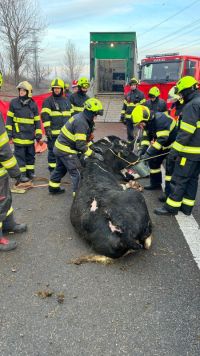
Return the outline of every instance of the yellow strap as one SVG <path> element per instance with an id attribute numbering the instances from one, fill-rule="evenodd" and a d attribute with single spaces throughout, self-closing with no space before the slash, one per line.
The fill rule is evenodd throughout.
<path id="1" fill-rule="evenodd" d="M 15 123 L 28 124 L 34 124 L 34 119 L 28 118 L 22 118 L 14 117 L 13 120 Z"/>
<path id="2" fill-rule="evenodd" d="M 152 174 L 156 174 L 161 172 L 161 171 L 160 167 L 159 169 L 150 169 L 150 173 Z"/>
<path id="3" fill-rule="evenodd" d="M 3 167 L 1 168 L 0 169 L 0 177 L 1 177 L 7 174 L 7 172 L 5 168 Z"/>
<path id="4" fill-rule="evenodd" d="M 23 145 L 24 144 L 28 144 L 26 145 L 34 143 L 34 140 L 26 140 L 15 138 L 13 140 L 14 144 L 15 143 Z"/>
<path id="5" fill-rule="evenodd" d="M 5 132 L 1 135 L 0 136 L 0 147 L 3 147 L 7 142 L 8 144 L 9 140 L 8 136 L 6 132 Z"/>
<path id="6" fill-rule="evenodd" d="M 175 207 L 179 208 L 181 206 L 182 202 L 182 201 L 177 202 L 177 201 L 172 200 L 171 198 L 167 198 L 166 204 L 167 203 L 169 206 L 173 207 L 177 208 Z"/>
<path id="7" fill-rule="evenodd" d="M 76 142 L 77 140 L 81 140 L 86 141 L 86 134 L 77 133 L 74 135 L 75 137 Z"/>
<path id="8" fill-rule="evenodd" d="M 12 117 L 14 117 L 14 113 L 12 111 L 8 111 L 7 114 L 7 116 Z"/>
<path id="9" fill-rule="evenodd" d="M 5 161 L 1 161 L 2 166 L 6 169 L 9 169 L 13 167 L 17 164 L 16 158 L 14 156 L 9 159 Z"/>
<path id="10" fill-rule="evenodd" d="M 196 127 L 185 122 L 181 121 L 180 128 L 181 129 L 189 133 L 193 134 L 195 132 L 196 128 Z"/>
<path id="11" fill-rule="evenodd" d="M 54 182 L 50 180 L 49 182 L 49 186 L 55 188 L 59 188 L 60 187 L 60 183 Z"/>
<path id="12" fill-rule="evenodd" d="M 55 144 L 55 148 L 56 146 L 59 150 L 69 153 L 75 154 L 79 153 L 77 151 L 72 149 L 68 146 L 66 146 L 58 142 L 58 140 L 56 140 Z"/>
<path id="13" fill-rule="evenodd" d="M 45 107 L 43 108 L 42 109 L 41 113 L 48 113 L 50 116 L 51 112 L 51 109 Z"/>
<path id="14" fill-rule="evenodd" d="M 156 141 L 151 145 L 158 150 L 160 150 L 162 148 L 161 144 L 160 144 Z"/>
<path id="15" fill-rule="evenodd" d="M 38 115 L 39 116 L 34 116 L 34 121 L 40 121 L 40 116 Z"/>
<path id="16" fill-rule="evenodd" d="M 187 159 L 186 157 L 182 157 L 180 163 L 181 166 L 185 166 Z"/>
<path id="17" fill-rule="evenodd" d="M 64 135 L 65 136 L 71 140 L 71 141 L 75 142 L 76 141 L 75 136 L 75 135 L 70 132 L 66 127 L 67 126 L 63 126 L 61 130 L 61 131 Z"/>
<path id="18" fill-rule="evenodd" d="M 13 207 L 11 206 L 9 210 L 7 212 L 6 216 L 8 216 L 12 214 L 13 212 Z"/>
<path id="19" fill-rule="evenodd" d="M 50 127 L 51 123 L 50 121 L 47 121 L 43 123 L 43 126 L 46 127 Z"/>
<path id="20" fill-rule="evenodd" d="M 194 206 L 195 202 L 195 200 L 191 200 L 186 198 L 183 198 L 182 203 L 183 204 L 190 206 Z"/>
<path id="21" fill-rule="evenodd" d="M 170 131 L 168 130 L 163 130 L 161 131 L 157 131 L 156 133 L 157 137 L 169 136 Z"/>
<path id="22" fill-rule="evenodd" d="M 58 130 L 52 130 L 52 134 L 55 135 L 59 135 L 61 130 L 60 129 Z"/>

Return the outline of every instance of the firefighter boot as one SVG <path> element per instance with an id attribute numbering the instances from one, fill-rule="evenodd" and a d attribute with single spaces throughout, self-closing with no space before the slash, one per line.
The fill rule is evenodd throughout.
<path id="1" fill-rule="evenodd" d="M 161 184 L 157 185 L 153 185 L 149 184 L 151 185 L 144 186 L 144 189 L 147 190 L 160 190 L 162 188 Z"/>
<path id="2" fill-rule="evenodd" d="M 53 195 L 60 194 L 64 193 L 65 192 L 65 188 L 62 187 L 56 188 L 49 187 L 49 193 Z"/>
<path id="3" fill-rule="evenodd" d="M 9 251 L 15 249 L 17 246 L 17 242 L 14 240 L 10 240 L 7 238 L 2 236 L 1 238 L 0 236 L 0 251 Z"/>
<path id="4" fill-rule="evenodd" d="M 26 231 L 27 231 L 27 225 L 25 224 L 19 224 L 15 221 L 13 213 L 9 215 L 3 223 L 3 229 L 2 227 L 3 233 L 22 233 Z"/>
<path id="5" fill-rule="evenodd" d="M 178 214 L 178 211 L 175 211 L 167 210 L 165 206 L 160 207 L 162 208 L 158 208 L 154 209 L 154 213 L 157 215 L 169 216 L 173 216 Z"/>
<path id="6" fill-rule="evenodd" d="M 36 176 L 34 173 L 35 172 L 29 171 L 27 171 L 26 175 L 29 180 L 33 180 Z"/>
<path id="7" fill-rule="evenodd" d="M 22 173 L 20 179 L 20 183 L 25 183 L 30 181 L 30 180 L 26 175 L 26 173 Z"/>

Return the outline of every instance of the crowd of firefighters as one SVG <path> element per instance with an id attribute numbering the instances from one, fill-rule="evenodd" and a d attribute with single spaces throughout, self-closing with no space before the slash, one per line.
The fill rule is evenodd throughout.
<path id="1" fill-rule="evenodd" d="M 127 138 L 129 142 L 135 139 L 135 131 L 139 131 L 137 146 L 140 161 L 148 162 L 150 170 L 150 184 L 143 188 L 150 190 L 161 189 L 162 180 L 161 165 L 166 158 L 165 193 L 159 198 L 164 204 L 161 208 L 157 208 L 153 211 L 159 215 L 176 215 L 180 209 L 185 215 L 190 215 L 194 206 L 198 185 L 198 179 L 200 172 L 200 93 L 198 89 L 198 84 L 194 77 L 187 76 L 180 79 L 175 86 L 169 91 L 169 98 L 172 104 L 168 111 L 166 102 L 160 98 L 161 93 L 157 87 L 152 87 L 148 92 L 149 100 L 145 99 L 144 93 L 138 89 L 138 79 L 132 78 L 130 82 L 130 90 L 124 99 L 120 121 L 127 126 Z M 90 98 L 87 94 L 90 84 L 87 78 L 83 77 L 77 81 L 73 81 L 71 93 L 69 84 L 65 84 L 61 78 L 55 78 L 51 83 L 51 95 L 44 100 L 41 112 L 41 116 L 47 140 L 48 152 L 48 168 L 50 173 L 49 190 L 50 194 L 62 194 L 65 190 L 60 185 L 62 177 L 68 172 L 72 180 L 73 196 L 75 196 L 80 180 L 80 164 L 84 165 L 89 157 L 93 157 L 100 161 L 104 160 L 100 152 L 93 146 L 95 122 L 96 115 L 103 115 L 103 107 L 101 101 L 96 98 Z M 11 100 L 5 126 L 2 117 L 0 117 L 0 251 L 6 251 L 16 248 L 17 242 L 6 237 L 5 233 L 14 233 L 26 231 L 27 227 L 25 224 L 18 224 L 14 219 L 11 194 L 9 186 L 8 175 L 16 180 L 16 184 L 25 184 L 35 178 L 35 140 L 39 143 L 42 139 L 42 133 L 40 117 L 37 106 L 32 97 L 32 85 L 25 80 L 17 86 L 19 96 Z M 9 145 L 11 140 L 14 146 L 14 156 Z"/>

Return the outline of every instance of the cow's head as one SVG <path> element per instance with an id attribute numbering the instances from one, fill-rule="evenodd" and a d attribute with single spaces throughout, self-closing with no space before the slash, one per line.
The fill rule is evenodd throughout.
<path id="1" fill-rule="evenodd" d="M 94 148 L 99 149 L 104 158 L 104 163 L 109 167 L 115 171 L 116 173 L 119 172 L 126 167 L 131 163 L 136 161 L 138 157 L 134 154 L 133 149 L 134 145 L 134 141 L 130 143 L 124 140 L 123 140 L 116 136 L 108 136 L 101 139 L 94 144 Z"/>

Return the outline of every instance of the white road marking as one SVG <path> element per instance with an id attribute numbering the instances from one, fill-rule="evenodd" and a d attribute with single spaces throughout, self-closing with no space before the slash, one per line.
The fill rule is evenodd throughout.
<path id="1" fill-rule="evenodd" d="M 186 217 L 183 213 L 179 212 L 178 215 L 175 216 L 181 230 L 187 242 L 195 260 L 200 270 L 200 228 L 198 224 L 192 215 Z"/>
<path id="2" fill-rule="evenodd" d="M 191 251 L 195 261 L 196 262 L 199 269 L 200 269 L 200 228 L 193 215 L 187 216 L 185 215 L 181 212 L 180 212 L 175 216 L 179 226 Z M 163 180 L 162 187 L 164 191 L 164 184 L 165 170 L 162 165 L 161 169 L 163 177 Z"/>

